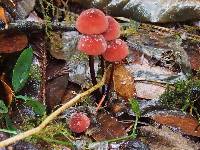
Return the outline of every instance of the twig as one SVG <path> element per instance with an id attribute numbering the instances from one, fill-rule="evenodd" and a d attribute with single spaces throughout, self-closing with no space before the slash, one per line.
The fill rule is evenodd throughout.
<path id="1" fill-rule="evenodd" d="M 105 101 L 107 101 L 109 96 L 109 94 L 113 81 L 113 77 L 115 65 L 113 62 L 111 65 L 111 70 L 109 80 L 107 89 L 105 94 L 106 96 L 105 97 Z"/>
<path id="2" fill-rule="evenodd" d="M 37 127 L 24 132 L 12 137 L 0 142 L 0 147 L 4 147 L 16 142 L 30 136 L 35 134 L 39 132 L 44 128 L 46 127 L 48 123 L 49 123 L 68 108 L 72 106 L 73 106 L 79 102 L 83 101 L 85 99 L 81 99 L 81 98 L 86 96 L 90 94 L 97 89 L 104 85 L 106 78 L 106 72 L 105 72 L 103 77 L 101 81 L 91 88 L 84 92 L 80 94 L 79 94 L 59 108 L 51 114 Z"/>
<path id="3" fill-rule="evenodd" d="M 20 20 L 13 23 L 8 24 L 8 28 L 3 30 L 0 30 L 0 34 L 1 32 L 10 31 L 30 31 L 28 32 L 33 31 L 44 31 L 46 27 L 45 23 L 34 22 L 32 21 Z M 58 22 L 60 23 L 56 23 L 48 24 L 53 28 L 50 30 L 57 31 L 57 30 L 64 31 L 74 31 L 76 30 L 75 27 L 71 26 L 68 26 L 64 23 Z"/>

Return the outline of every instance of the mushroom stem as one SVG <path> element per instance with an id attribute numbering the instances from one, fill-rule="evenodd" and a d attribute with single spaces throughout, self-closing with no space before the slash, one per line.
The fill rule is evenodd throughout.
<path id="1" fill-rule="evenodd" d="M 93 56 L 89 56 L 89 61 L 90 73 L 93 86 L 94 85 L 98 84 L 97 83 L 96 76 L 95 75 L 94 62 L 94 57 Z"/>
<path id="2" fill-rule="evenodd" d="M 93 86 L 94 84 L 94 87 L 97 83 L 95 72 L 94 65 L 94 57 L 90 55 L 89 56 L 89 60 L 90 74 Z M 99 90 L 95 90 L 97 91 L 94 91 L 95 96 L 97 100 L 100 99 L 101 93 Z"/>

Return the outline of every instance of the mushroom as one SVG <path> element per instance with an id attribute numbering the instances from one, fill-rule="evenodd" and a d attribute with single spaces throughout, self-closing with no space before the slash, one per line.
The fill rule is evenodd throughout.
<path id="1" fill-rule="evenodd" d="M 101 10 L 93 8 L 89 9 L 88 9 L 82 12 L 78 18 L 77 17 L 76 24 L 76 29 L 80 32 L 84 34 L 100 34 L 106 31 L 108 27 L 108 20 L 105 15 Z"/>
<path id="2" fill-rule="evenodd" d="M 77 49 L 83 52 L 84 52 L 88 55 L 90 55 L 95 56 L 100 55 L 106 51 L 107 45 L 107 44 L 103 36 L 101 35 L 84 35 L 79 39 Z"/>
<path id="3" fill-rule="evenodd" d="M 70 118 L 69 121 L 69 126 L 70 130 L 76 133 L 80 133 L 86 131 L 87 129 L 90 125 L 90 119 L 84 114 L 80 112 L 76 112 L 78 113 L 73 113 Z"/>
<path id="4" fill-rule="evenodd" d="M 106 16 L 107 20 L 108 18 L 108 24 L 109 22 L 108 28 L 102 35 L 104 36 L 105 40 L 109 41 L 112 40 L 116 39 L 120 37 L 120 25 L 114 18 L 110 16 Z"/>
<path id="5" fill-rule="evenodd" d="M 103 52 L 103 58 L 108 61 L 111 62 L 120 61 L 125 58 L 128 54 L 129 52 L 128 47 L 126 43 L 127 42 L 125 42 L 120 39 L 118 39 L 108 42 L 108 45 L 106 50 L 104 54 Z"/>

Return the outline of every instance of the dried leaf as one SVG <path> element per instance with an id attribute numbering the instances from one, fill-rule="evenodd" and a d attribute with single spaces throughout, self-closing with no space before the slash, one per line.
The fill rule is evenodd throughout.
<path id="1" fill-rule="evenodd" d="M 129 72 L 125 67 L 124 65 L 118 64 L 120 65 L 116 65 L 114 71 L 113 75 L 114 89 L 117 93 L 118 94 L 124 98 L 127 99 L 134 98 L 134 97 L 136 93 L 136 91 L 133 77 L 132 76 Z"/>
<path id="2" fill-rule="evenodd" d="M 0 82 L 1 81 L 6 93 L 6 99 L 8 106 L 12 103 L 13 99 L 14 93 L 12 89 L 6 82 L 3 76 L 3 74 L 0 78 Z"/>
<path id="3" fill-rule="evenodd" d="M 179 129 L 184 133 L 189 135 L 196 136 L 200 137 L 200 129 L 198 121 L 194 118 L 190 116 L 184 115 L 186 116 L 180 115 L 172 115 L 166 114 L 160 113 L 162 114 L 156 114 L 152 116 L 152 120 L 153 119 L 158 123 L 163 124 L 169 126 L 175 127 Z"/>
<path id="4" fill-rule="evenodd" d="M 7 33 L 4 33 L 0 34 L 0 53 L 11 53 L 15 52 L 20 51 L 26 47 L 28 43 L 28 40 L 26 34 L 22 33 L 13 33 L 11 34 Z"/>
<path id="5" fill-rule="evenodd" d="M 92 133 L 92 137 L 97 141 L 100 141 L 112 139 L 121 137 L 127 135 L 126 131 L 123 125 L 121 124 L 123 123 L 118 122 L 116 118 L 112 117 L 112 116 L 105 112 L 98 114 L 97 119 L 97 120 L 100 125 L 101 126 L 98 126 L 91 129 L 94 130 L 92 129 L 96 130 Z"/>
<path id="6" fill-rule="evenodd" d="M 5 29 L 8 27 L 7 22 L 7 20 L 5 14 L 4 8 L 0 7 L 0 30 Z"/>

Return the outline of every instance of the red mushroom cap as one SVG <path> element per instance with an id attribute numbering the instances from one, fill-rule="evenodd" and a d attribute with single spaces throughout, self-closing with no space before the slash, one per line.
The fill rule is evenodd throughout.
<path id="1" fill-rule="evenodd" d="M 78 50 L 79 50 L 86 53 L 87 55 L 91 55 L 95 56 L 100 55 L 106 51 L 107 45 L 107 44 L 103 36 L 101 35 L 85 35 L 81 36 L 81 37 L 78 42 L 78 47 L 77 45 Z"/>
<path id="2" fill-rule="evenodd" d="M 129 52 L 128 47 L 126 43 L 127 42 L 125 42 L 120 39 L 117 39 L 109 42 L 105 53 L 103 53 L 103 55 L 104 59 L 110 62 L 121 61 L 123 59 L 127 56 Z"/>
<path id="3" fill-rule="evenodd" d="M 108 27 L 108 20 L 105 15 L 101 10 L 93 8 L 89 9 L 88 9 L 82 12 L 78 18 L 77 17 L 76 24 L 76 29 L 80 32 L 84 34 L 100 34 L 104 32 L 105 32 Z"/>
<path id="4" fill-rule="evenodd" d="M 110 16 L 106 16 L 106 17 L 108 20 L 109 26 L 108 24 L 108 29 L 102 34 L 107 41 L 113 40 L 119 38 L 120 36 L 120 25 L 114 18 Z"/>
<path id="5" fill-rule="evenodd" d="M 90 119 L 84 114 L 80 112 L 81 113 L 74 113 L 72 114 L 70 119 L 69 120 L 69 127 L 72 131 L 76 133 L 80 133 L 86 131 L 87 129 L 90 125 Z"/>

